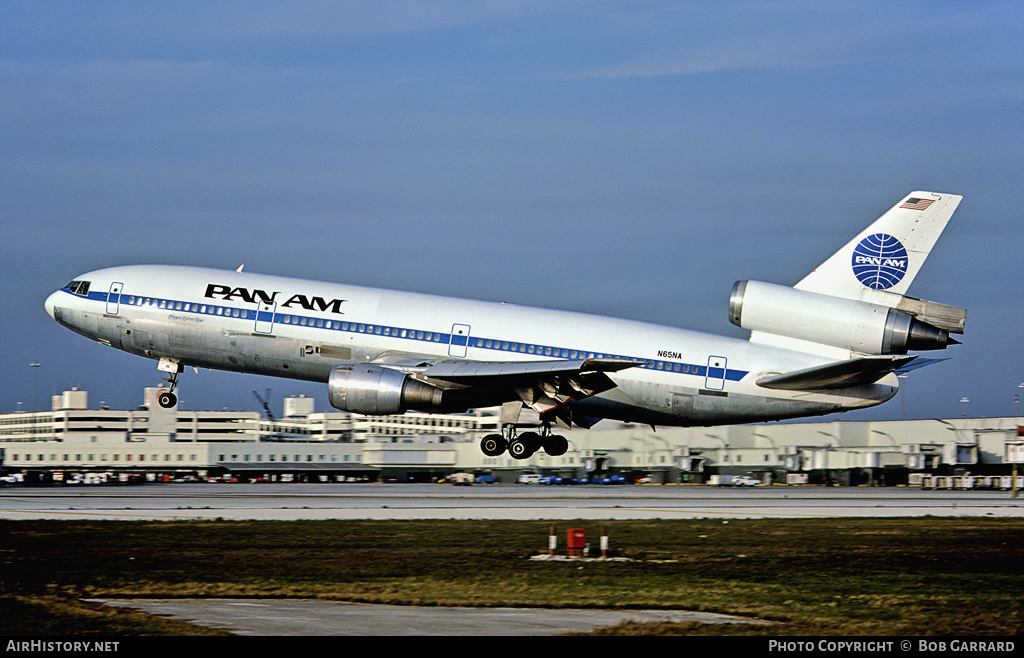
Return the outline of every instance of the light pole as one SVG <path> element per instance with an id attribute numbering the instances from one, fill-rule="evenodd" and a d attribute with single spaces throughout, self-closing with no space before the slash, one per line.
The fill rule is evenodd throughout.
<path id="1" fill-rule="evenodd" d="M 1017 485 L 1018 471 L 1018 461 L 1015 459 L 1012 466 L 1011 483 L 1012 498 L 1019 498 L 1019 490 Z M 1014 399 L 1015 405 L 1015 413 L 1016 417 L 1020 418 L 1020 394 L 1016 394 Z M 1024 381 L 1018 385 L 1018 389 L 1024 391 Z M 1018 428 L 1018 436 L 1020 430 Z"/>
<path id="2" fill-rule="evenodd" d="M 32 392 L 33 396 L 32 401 L 32 413 L 38 410 L 37 404 L 36 387 L 36 373 L 37 369 L 41 366 L 41 363 L 37 361 L 32 361 L 29 365 L 32 370 L 33 375 Z"/>
<path id="3" fill-rule="evenodd" d="M 901 391 L 900 399 L 901 413 L 901 420 L 906 420 L 906 399 L 907 395 L 905 391 Z M 900 381 L 900 389 L 903 389 L 905 385 L 905 381 L 909 378 L 907 373 L 902 373 L 897 375 L 898 379 L 902 380 L 904 381 Z"/>

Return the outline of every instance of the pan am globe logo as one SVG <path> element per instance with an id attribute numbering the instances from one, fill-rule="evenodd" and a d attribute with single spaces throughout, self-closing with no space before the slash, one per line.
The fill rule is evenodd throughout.
<path id="1" fill-rule="evenodd" d="M 898 284 L 906 274 L 908 266 L 908 253 L 900 241 L 892 235 L 877 233 L 866 237 L 854 248 L 852 260 L 853 273 L 864 286 L 877 290 L 886 290 Z"/>

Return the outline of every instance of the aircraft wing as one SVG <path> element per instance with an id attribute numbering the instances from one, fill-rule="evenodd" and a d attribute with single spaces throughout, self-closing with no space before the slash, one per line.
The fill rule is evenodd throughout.
<path id="1" fill-rule="evenodd" d="M 528 381 L 541 377 L 568 376 L 584 376 L 588 374 L 617 371 L 645 364 L 643 360 L 611 358 L 592 358 L 588 359 L 498 362 L 467 360 L 436 360 L 432 357 L 422 354 L 403 352 L 386 352 L 375 359 L 370 363 L 406 372 L 419 374 L 430 378 L 463 385 L 486 385 L 505 382 Z"/>
<path id="2" fill-rule="evenodd" d="M 556 376 L 585 376 L 589 374 L 617 371 L 644 364 L 641 360 L 603 358 L 595 359 L 502 362 L 458 361 L 441 362 L 429 366 L 419 372 L 427 377 L 461 383 L 492 383 L 497 380 L 512 381 L 527 381 L 535 379 Z"/>
<path id="3" fill-rule="evenodd" d="M 505 401 L 519 400 L 539 413 L 552 413 L 562 425 L 568 427 L 573 420 L 569 411 L 564 405 L 569 402 L 582 399 L 616 387 L 615 383 L 606 374 L 645 364 L 640 360 L 608 358 L 506 362 L 457 361 L 441 361 L 415 370 L 419 376 L 456 386 L 494 391 Z"/>
<path id="4" fill-rule="evenodd" d="M 904 367 L 918 357 L 914 356 L 903 356 L 882 355 L 878 356 L 864 356 L 785 373 L 769 375 L 759 378 L 756 383 L 764 388 L 787 390 L 798 390 L 841 389 L 874 383 L 886 375 Z"/>

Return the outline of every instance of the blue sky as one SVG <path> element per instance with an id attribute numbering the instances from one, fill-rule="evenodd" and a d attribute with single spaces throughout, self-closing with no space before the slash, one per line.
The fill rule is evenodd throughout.
<path id="1" fill-rule="evenodd" d="M 117 264 L 179 263 L 263 272 L 622 316 L 737 336 L 726 315 L 729 289 L 738 278 L 793 284 L 908 192 L 919 189 L 962 194 L 964 201 L 909 293 L 969 309 L 964 345 L 945 351 L 951 360 L 914 372 L 897 400 L 849 419 L 1012 414 L 1024 370 L 1024 3 L 1018 2 L 365 2 L 109 2 L 4 0 L 0 13 L 0 412 L 45 405 L 50 395 L 74 386 L 90 390 L 90 403 L 129 408 L 142 403 L 141 388 L 161 380 L 153 362 L 89 342 L 57 326 L 41 308 L 47 294 L 84 271 Z M 304 392 L 327 410 L 325 388 L 300 382 L 191 370 L 182 376 L 182 403 L 190 408 L 259 409 L 251 391 L 271 388 L 276 409 L 282 396 Z"/>

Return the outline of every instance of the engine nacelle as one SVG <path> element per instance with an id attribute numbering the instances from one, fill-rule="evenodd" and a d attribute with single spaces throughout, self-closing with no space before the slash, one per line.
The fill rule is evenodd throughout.
<path id="1" fill-rule="evenodd" d="M 416 379 L 401 371 L 378 366 L 335 366 L 330 373 L 328 388 L 330 405 L 341 410 L 367 415 L 382 415 L 399 414 L 411 410 L 435 410 L 440 408 L 442 403 L 442 389 Z"/>
<path id="2" fill-rule="evenodd" d="M 729 319 L 734 325 L 747 329 L 841 348 L 865 354 L 906 354 L 908 350 L 944 349 L 950 342 L 949 332 L 919 319 L 909 312 L 865 302 L 798 290 L 788 287 L 756 281 L 738 281 L 733 285 L 729 305 Z"/>

